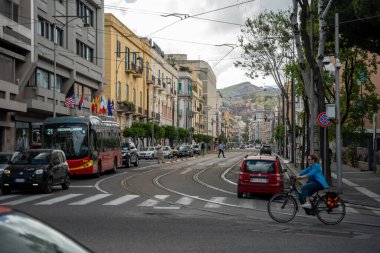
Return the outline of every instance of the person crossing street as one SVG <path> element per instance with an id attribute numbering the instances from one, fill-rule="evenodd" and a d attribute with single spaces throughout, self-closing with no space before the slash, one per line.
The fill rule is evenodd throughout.
<path id="1" fill-rule="evenodd" d="M 221 142 L 220 141 L 219 148 L 218 158 L 220 158 L 220 154 L 224 155 L 223 156 L 223 158 L 225 158 L 224 151 L 224 144 Z"/>

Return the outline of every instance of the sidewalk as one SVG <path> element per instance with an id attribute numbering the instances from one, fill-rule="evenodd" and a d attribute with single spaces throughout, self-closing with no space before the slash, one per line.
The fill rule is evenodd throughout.
<path id="1" fill-rule="evenodd" d="M 372 171 L 363 171 L 359 168 L 355 168 L 345 164 L 342 164 L 342 197 L 346 203 L 353 205 L 362 206 L 370 208 L 375 208 L 380 210 L 380 176 Z M 294 164 L 279 156 L 283 164 L 288 168 L 288 172 L 293 174 L 297 172 L 300 168 L 295 168 Z M 333 188 L 336 188 L 336 163 L 332 163 L 331 169 L 332 173 L 332 178 Z"/>

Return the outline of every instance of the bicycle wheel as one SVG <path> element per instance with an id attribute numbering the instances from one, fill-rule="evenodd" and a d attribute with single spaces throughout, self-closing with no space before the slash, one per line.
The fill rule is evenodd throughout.
<path id="1" fill-rule="evenodd" d="M 342 221 L 345 216 L 346 213 L 344 201 L 340 198 L 338 204 L 333 208 L 329 208 L 327 204 L 326 197 L 327 196 L 323 196 L 323 197 L 319 199 L 316 205 L 317 215 L 318 219 L 325 224 L 329 225 L 333 225 L 337 224 Z"/>
<path id="2" fill-rule="evenodd" d="M 283 223 L 287 222 L 291 220 L 295 217 L 297 210 L 297 205 L 296 201 L 292 196 L 285 193 L 280 193 L 275 195 L 274 195 L 269 201 L 267 206 L 268 212 L 271 218 L 276 221 L 279 222 Z"/>

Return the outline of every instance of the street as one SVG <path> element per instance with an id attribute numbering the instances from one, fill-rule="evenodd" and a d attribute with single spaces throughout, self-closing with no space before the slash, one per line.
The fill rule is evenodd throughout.
<path id="1" fill-rule="evenodd" d="M 0 204 L 10 206 L 37 217 L 70 235 L 96 252 L 275 252 L 353 252 L 375 252 L 380 250 L 380 212 L 362 208 L 348 207 L 346 216 L 340 224 L 333 226 L 323 225 L 315 216 L 307 216 L 301 209 L 293 221 L 283 224 L 274 222 L 269 216 L 266 207 L 269 197 L 260 196 L 238 199 L 236 195 L 236 183 L 239 172 L 239 166 L 245 155 L 257 152 L 248 149 L 227 151 L 226 158 L 219 158 L 214 154 L 184 159 L 173 162 L 167 160 L 163 165 L 154 160 L 140 160 L 140 167 L 121 168 L 114 174 L 108 174 L 98 178 L 73 178 L 70 189 L 66 191 L 56 188 L 51 195 L 20 192 L 9 195 L 0 195 Z"/>

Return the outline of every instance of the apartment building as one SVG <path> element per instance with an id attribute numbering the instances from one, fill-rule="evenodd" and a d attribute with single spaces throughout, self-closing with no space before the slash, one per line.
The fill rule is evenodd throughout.
<path id="1" fill-rule="evenodd" d="M 54 116 L 75 115 L 90 115 L 91 99 L 102 87 L 103 81 L 103 0 L 56 0 L 52 1 L 42 0 L 0 0 L 0 19 L 2 25 L 0 35 L 0 57 L 1 61 L 0 86 L 0 110 L 4 112 L 0 117 L 0 132 L 0 150 L 19 150 L 27 148 L 40 141 L 40 127 L 45 118 Z M 83 109 L 65 107 L 65 100 L 68 95 L 75 95 L 77 105 L 80 97 L 84 98 Z"/>
<path id="2" fill-rule="evenodd" d="M 158 124 L 163 125 L 176 125 L 176 100 L 178 77 L 177 71 L 165 61 L 163 51 L 153 41 L 146 38 L 141 38 L 136 35 L 111 13 L 105 13 L 105 42 L 104 46 L 105 54 L 105 83 L 103 93 L 106 97 L 115 101 L 116 117 L 122 128 L 131 126 L 134 121 L 153 121 Z"/>

